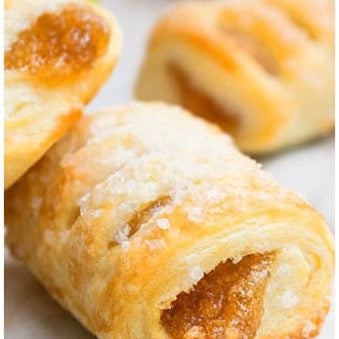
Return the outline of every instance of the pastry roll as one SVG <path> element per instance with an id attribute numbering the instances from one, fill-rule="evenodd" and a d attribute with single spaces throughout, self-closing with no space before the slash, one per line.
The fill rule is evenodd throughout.
<path id="1" fill-rule="evenodd" d="M 5 0 L 5 19 L 4 56 L 5 78 L 5 188 L 9 187 L 55 143 L 74 123 L 80 116 L 84 106 L 95 94 L 108 77 L 115 65 L 120 48 L 120 32 L 112 16 L 90 1 L 80 0 Z"/>
<path id="2" fill-rule="evenodd" d="M 333 261 L 332 237 L 322 217 L 299 196 L 281 187 L 252 160 L 242 155 L 218 128 L 192 116 L 180 108 L 158 103 L 149 104 L 133 103 L 126 106 L 104 110 L 94 115 L 84 117 L 73 130 L 53 147 L 28 173 L 6 192 L 7 243 L 15 256 L 26 263 L 53 296 L 99 338 L 147 339 L 153 338 L 308 338 L 317 334 L 328 310 Z"/>
<path id="3" fill-rule="evenodd" d="M 180 4 L 159 20 L 153 30 L 144 62 L 136 86 L 136 98 L 144 100 L 161 100 L 181 105 L 197 115 L 217 124 L 233 136 L 237 145 L 245 152 L 257 154 L 274 151 L 331 132 L 334 122 L 334 97 L 333 0 L 231 0 L 223 1 L 187 2 Z"/>

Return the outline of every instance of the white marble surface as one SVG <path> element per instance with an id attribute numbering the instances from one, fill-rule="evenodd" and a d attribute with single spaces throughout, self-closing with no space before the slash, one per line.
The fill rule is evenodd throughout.
<path id="1" fill-rule="evenodd" d="M 85 339 L 93 338 L 88 332 L 65 311 L 54 302 L 22 265 L 13 260 L 7 255 L 5 261 L 5 339 Z M 334 228 L 334 137 L 329 137 L 276 155 L 261 159 L 265 169 L 269 171 L 283 184 L 300 192 L 314 206 L 323 213 L 332 229 Z M 137 70 L 141 61 L 146 40 L 149 30 L 159 13 L 176 1 L 172 0 L 107 0 L 102 2 L 116 14 L 124 33 L 124 45 L 119 65 L 109 81 L 89 107 L 89 111 L 112 104 L 126 102 L 132 98 L 132 90 Z M 334 313 L 333 308 L 318 339 L 334 339 Z"/>

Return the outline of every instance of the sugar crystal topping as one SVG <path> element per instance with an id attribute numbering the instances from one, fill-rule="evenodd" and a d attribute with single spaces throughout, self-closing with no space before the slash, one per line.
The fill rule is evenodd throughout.
<path id="1" fill-rule="evenodd" d="M 169 220 L 165 218 L 160 218 L 162 219 L 158 219 L 156 220 L 157 226 L 161 229 L 166 230 L 170 228 L 170 224 Z"/>
<path id="2" fill-rule="evenodd" d="M 165 247 L 165 244 L 163 240 L 161 239 L 154 239 L 150 240 L 146 240 L 145 242 L 150 249 L 152 251 L 156 251 L 154 250 L 160 249 Z"/>
<path id="3" fill-rule="evenodd" d="M 125 224 L 122 228 L 118 229 L 118 230 L 115 235 L 115 239 L 120 245 L 125 244 L 129 241 L 128 235 L 129 236 L 130 229 L 129 225 Z"/>
<path id="4" fill-rule="evenodd" d="M 190 207 L 186 209 L 188 215 L 188 219 L 194 222 L 198 222 L 201 221 L 202 217 L 202 208 L 200 207 Z"/>
<path id="5" fill-rule="evenodd" d="M 279 298 L 279 299 L 285 308 L 292 308 L 298 304 L 299 303 L 299 299 L 298 295 L 296 295 L 294 291 L 289 288 L 284 291 L 284 292 Z"/>
<path id="6" fill-rule="evenodd" d="M 195 282 L 198 281 L 203 277 L 204 273 L 201 267 L 199 266 L 195 266 L 191 269 L 190 274 L 191 279 L 195 281 Z"/>

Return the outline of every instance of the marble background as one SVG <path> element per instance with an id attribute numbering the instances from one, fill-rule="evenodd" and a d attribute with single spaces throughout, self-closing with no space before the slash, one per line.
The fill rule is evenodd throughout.
<path id="1" fill-rule="evenodd" d="M 85 339 L 93 338 L 82 326 L 52 300 L 41 286 L 29 273 L 23 266 L 14 260 L 6 252 L 5 257 L 5 339 L 12 339 Z M 317 140 L 311 143 L 269 157 L 258 159 L 263 164 L 265 169 L 270 172 L 283 184 L 298 191 L 315 207 L 325 216 L 330 227 L 334 230 L 334 136 L 325 139 Z M 132 98 L 132 91 L 137 71 L 143 55 L 148 33 L 158 15 L 176 0 L 102 0 L 103 4 L 114 12 L 124 33 L 124 45 L 120 61 L 112 77 L 88 108 L 88 112 L 117 103 L 124 103 Z M 319 339 L 334 339 L 334 309 L 333 306 Z"/>

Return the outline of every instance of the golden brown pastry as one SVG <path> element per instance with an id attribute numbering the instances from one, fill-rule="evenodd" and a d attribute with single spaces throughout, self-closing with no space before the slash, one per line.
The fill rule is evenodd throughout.
<path id="1" fill-rule="evenodd" d="M 259 168 L 257 163 L 240 154 L 227 136 L 214 126 L 192 116 L 178 107 L 156 104 L 133 103 L 127 106 L 104 110 L 93 116 L 87 116 L 6 193 L 6 220 L 8 227 L 8 243 L 15 256 L 24 261 L 57 300 L 99 338 L 147 339 L 176 338 L 308 338 L 317 334 L 328 310 L 333 261 L 332 237 L 322 217 L 295 193 L 285 190 Z"/>
<path id="2" fill-rule="evenodd" d="M 238 146 L 246 152 L 259 154 L 269 152 L 325 134 L 332 130 L 334 122 L 334 97 L 333 0 L 226 0 L 224 1 L 205 1 L 183 2 L 158 21 L 152 32 L 147 52 L 136 87 L 136 98 L 144 100 L 161 100 L 182 105 L 197 115 L 218 124 L 233 136 Z"/>
<path id="3" fill-rule="evenodd" d="M 109 76 L 117 59 L 121 42 L 120 32 L 112 16 L 90 1 L 80 0 L 5 0 L 5 40 L 4 44 L 5 88 L 5 188 L 9 187 L 55 143 L 74 123 L 80 117 L 84 104 L 90 100 Z"/>

